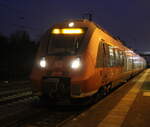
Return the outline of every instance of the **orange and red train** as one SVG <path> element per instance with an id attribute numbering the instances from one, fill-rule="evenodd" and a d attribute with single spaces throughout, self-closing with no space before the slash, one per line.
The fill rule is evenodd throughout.
<path id="1" fill-rule="evenodd" d="M 146 66 L 146 61 L 141 57 L 125 46 L 124 46 L 120 40 L 116 39 L 107 32 L 102 28 L 93 22 L 83 19 L 85 20 L 79 20 L 67 21 L 57 24 L 53 25 L 43 36 L 40 41 L 40 45 L 37 54 L 35 62 L 31 75 L 31 79 L 33 83 L 34 93 L 39 96 L 46 96 L 52 98 L 83 98 L 104 94 L 110 90 L 116 83 L 125 80 L 134 75 L 142 71 Z"/>

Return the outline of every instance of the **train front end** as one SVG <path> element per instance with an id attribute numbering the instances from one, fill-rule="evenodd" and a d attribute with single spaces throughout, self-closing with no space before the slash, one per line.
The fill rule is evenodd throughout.
<path id="1" fill-rule="evenodd" d="M 85 62 L 86 56 L 85 52 L 87 44 L 90 38 L 91 31 L 90 30 L 90 23 L 91 22 L 87 21 L 82 20 L 84 21 L 65 22 L 58 24 L 54 25 L 51 29 L 47 31 L 41 40 L 39 49 L 37 54 L 36 63 L 33 69 L 31 76 L 31 78 L 33 82 L 33 87 L 34 93 L 38 95 L 39 96 L 47 96 L 51 98 L 58 98 L 56 99 L 63 98 L 83 98 L 85 89 L 84 84 L 84 78 L 86 78 L 85 74 L 86 72 L 86 64 L 89 64 Z"/>

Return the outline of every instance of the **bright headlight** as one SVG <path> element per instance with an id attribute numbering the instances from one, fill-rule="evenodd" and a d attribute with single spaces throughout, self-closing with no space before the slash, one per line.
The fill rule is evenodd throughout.
<path id="1" fill-rule="evenodd" d="M 74 69 L 78 69 L 81 65 L 81 63 L 80 58 L 77 58 L 71 62 L 71 68 Z"/>
<path id="2" fill-rule="evenodd" d="M 46 61 L 44 56 L 40 61 L 40 65 L 43 69 L 44 68 L 46 67 Z"/>

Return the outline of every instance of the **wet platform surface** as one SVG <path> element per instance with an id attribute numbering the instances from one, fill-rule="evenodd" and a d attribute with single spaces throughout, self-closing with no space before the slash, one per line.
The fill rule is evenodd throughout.
<path id="1" fill-rule="evenodd" d="M 63 125 L 63 127 L 150 127 L 150 69 L 147 69 L 122 86 L 108 96 L 85 112 L 81 114 L 80 115 L 69 122 Z"/>

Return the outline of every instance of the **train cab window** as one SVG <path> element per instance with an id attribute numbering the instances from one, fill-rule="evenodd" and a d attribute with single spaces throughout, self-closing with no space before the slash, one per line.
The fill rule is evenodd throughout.
<path id="1" fill-rule="evenodd" d="M 49 41 L 48 50 L 48 54 L 63 53 L 65 53 L 72 54 L 76 52 L 80 46 L 81 44 L 81 39 L 80 37 L 68 36 L 58 36 L 54 35 L 56 36 L 51 37 Z"/>

